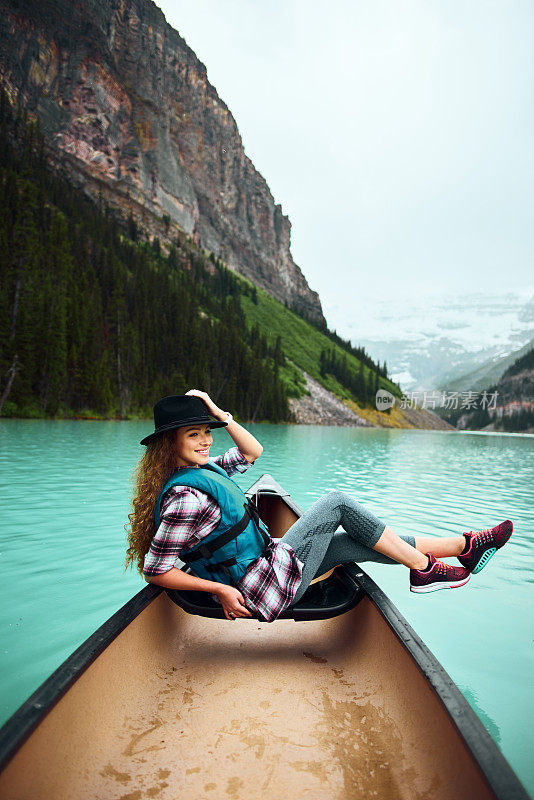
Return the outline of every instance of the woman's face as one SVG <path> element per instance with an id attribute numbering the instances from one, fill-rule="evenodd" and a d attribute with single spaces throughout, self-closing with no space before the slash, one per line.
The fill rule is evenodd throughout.
<path id="1" fill-rule="evenodd" d="M 203 466 L 208 463 L 209 450 L 213 442 L 209 424 L 195 426 L 181 427 L 177 429 L 176 434 L 177 466 L 195 466 L 193 467 Z"/>

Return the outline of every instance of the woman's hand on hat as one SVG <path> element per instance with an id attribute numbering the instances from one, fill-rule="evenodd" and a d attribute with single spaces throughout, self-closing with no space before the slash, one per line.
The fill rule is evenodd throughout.
<path id="1" fill-rule="evenodd" d="M 207 393 L 197 389 L 191 389 L 186 392 L 186 395 L 194 396 L 198 397 L 203 400 L 209 412 L 216 418 L 223 421 L 227 418 L 227 413 L 216 406 Z"/>
<path id="2" fill-rule="evenodd" d="M 244 599 L 241 593 L 234 587 L 224 584 L 220 584 L 220 588 L 217 595 L 223 607 L 224 612 L 227 619 L 232 620 L 238 617 L 252 617 L 251 612 L 246 608 Z"/>

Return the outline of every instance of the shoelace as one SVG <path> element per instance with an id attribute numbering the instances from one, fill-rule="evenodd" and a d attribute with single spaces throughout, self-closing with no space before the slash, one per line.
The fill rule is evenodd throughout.
<path id="1" fill-rule="evenodd" d="M 495 529 L 485 529 L 481 531 L 469 531 L 468 534 L 473 534 L 473 539 L 475 544 L 489 543 L 493 543 L 493 538 L 492 531 Z"/>

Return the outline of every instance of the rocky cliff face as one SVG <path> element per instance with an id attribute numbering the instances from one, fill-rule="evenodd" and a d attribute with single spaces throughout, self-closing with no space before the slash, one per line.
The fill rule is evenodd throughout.
<path id="1" fill-rule="evenodd" d="M 290 252 L 290 221 L 275 202 L 266 183 L 245 154 L 235 120 L 207 78 L 206 69 L 176 31 L 168 25 L 160 9 L 148 0 L 0 0 L 0 80 L 13 100 L 19 100 L 40 119 L 44 133 L 57 154 L 58 162 L 84 188 L 131 212 L 144 225 L 159 235 L 166 230 L 171 238 L 177 226 L 192 236 L 198 244 L 220 256 L 226 263 L 277 298 L 317 321 L 324 321 L 319 296 L 311 290 Z"/>

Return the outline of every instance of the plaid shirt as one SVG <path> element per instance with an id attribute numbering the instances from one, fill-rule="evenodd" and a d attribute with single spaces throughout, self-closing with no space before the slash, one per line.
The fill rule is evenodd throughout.
<path id="1" fill-rule="evenodd" d="M 161 522 L 144 560 L 144 574 L 148 576 L 161 574 L 173 568 L 182 550 L 187 551 L 216 528 L 221 520 L 220 507 L 213 498 L 195 487 L 174 486 L 162 498 Z M 243 596 L 248 609 L 267 622 L 273 621 L 291 603 L 301 581 L 303 564 L 297 557 L 292 547 L 284 542 L 273 540 L 261 556 L 251 564 L 236 586 Z M 236 446 L 225 453 L 210 460 L 224 469 L 229 476 L 246 471 L 251 465 Z"/>

